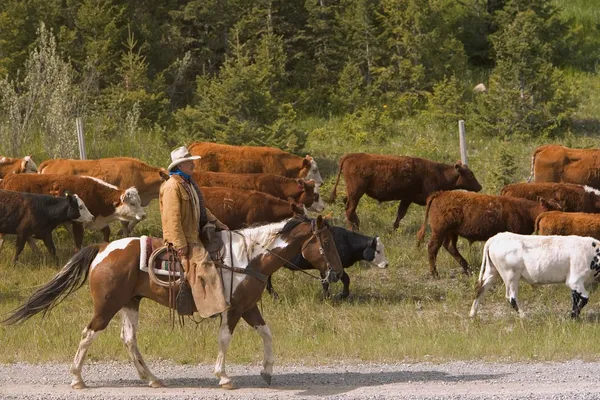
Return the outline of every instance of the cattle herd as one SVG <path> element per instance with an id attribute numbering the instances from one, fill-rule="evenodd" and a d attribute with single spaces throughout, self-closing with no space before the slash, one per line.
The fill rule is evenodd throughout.
<path id="1" fill-rule="evenodd" d="M 572 292 L 572 316 L 576 318 L 588 300 L 588 293 L 584 285 L 598 276 L 600 268 L 600 149 L 572 149 L 557 145 L 544 145 L 533 151 L 530 182 L 507 185 L 499 195 L 480 194 L 482 187 L 468 166 L 460 162 L 445 164 L 420 158 L 359 153 L 347 154 L 340 159 L 337 178 L 329 200 L 334 202 L 341 175 L 345 181 L 345 215 L 349 229 L 334 227 L 333 234 L 344 269 L 361 260 L 369 261 L 384 269 L 388 264 L 380 238 L 354 232 L 360 228 L 357 206 L 363 194 L 380 201 L 400 201 L 393 226 L 396 230 L 412 202 L 425 207 L 425 218 L 417 236 L 418 245 L 424 241 L 429 224 L 430 234 L 427 250 L 431 276 L 437 277 L 436 258 L 442 245 L 460 265 L 465 274 L 472 273 L 468 263 L 457 249 L 459 235 L 470 242 L 486 241 L 476 297 L 471 312 L 475 317 L 481 296 L 499 275 L 505 283 L 507 300 L 518 312 L 517 295 L 519 278 L 533 284 L 565 282 Z M 75 249 L 81 249 L 83 242 L 83 229 L 102 230 L 106 242 L 110 237 L 109 223 L 118 219 L 123 225 L 120 234 L 127 236 L 138 222 L 147 217 L 144 209 L 152 199 L 158 198 L 160 185 L 168 178 L 167 171 L 128 157 L 87 160 L 55 159 L 43 162 L 38 169 L 31 156 L 20 159 L 0 158 L 0 234 L 16 234 L 15 263 L 26 242 L 37 251 L 33 238 L 42 239 L 51 254 L 57 256 L 51 232 L 63 223 L 73 235 Z M 293 216 L 297 209 L 321 212 L 325 207 L 320 191 L 323 181 L 316 162 L 311 156 L 299 157 L 271 147 L 232 146 L 198 141 L 189 146 L 190 154 L 202 156 L 196 161 L 195 178 L 201 187 L 207 207 L 232 230 L 256 224 L 277 222 Z M 290 264 L 307 270 L 313 267 L 299 254 Z M 349 278 L 344 274 L 342 298 L 349 295 Z M 269 279 L 268 291 L 276 295 Z"/>

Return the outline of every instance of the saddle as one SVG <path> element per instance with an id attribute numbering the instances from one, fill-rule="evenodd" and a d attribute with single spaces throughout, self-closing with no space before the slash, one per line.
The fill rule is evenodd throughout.
<path id="1" fill-rule="evenodd" d="M 173 262 L 172 257 L 164 246 L 162 239 L 145 236 L 140 237 L 140 270 L 148 272 L 149 265 L 148 264 L 151 257 L 154 254 L 153 270 L 156 275 L 163 276 L 174 276 L 179 277 L 181 276 L 182 266 L 180 262 L 178 261 Z M 157 255 L 153 253 L 158 252 Z"/>

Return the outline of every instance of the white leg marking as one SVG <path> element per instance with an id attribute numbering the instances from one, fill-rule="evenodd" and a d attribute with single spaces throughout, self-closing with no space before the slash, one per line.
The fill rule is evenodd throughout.
<path id="1" fill-rule="evenodd" d="M 147 366 L 137 346 L 136 332 L 137 332 L 139 317 L 139 311 L 128 308 L 122 308 L 121 311 L 122 322 L 121 337 L 128 351 L 141 379 L 148 381 L 151 387 L 163 387 L 164 385 L 152 373 Z"/>
<path id="2" fill-rule="evenodd" d="M 261 371 L 261 374 L 266 374 L 271 377 L 273 370 L 274 358 L 272 340 L 272 334 L 269 327 L 266 325 L 262 325 L 255 328 L 263 339 L 264 352 L 263 371 Z"/>
<path id="3" fill-rule="evenodd" d="M 215 367 L 215 375 L 220 378 L 219 385 L 227 385 L 231 384 L 231 379 L 227 375 L 225 371 L 225 360 L 227 351 L 231 341 L 232 335 L 229 329 L 226 316 L 224 316 L 220 327 L 218 337 L 219 347 L 219 351 Z"/>
<path id="4" fill-rule="evenodd" d="M 72 388 L 77 389 L 81 389 L 86 387 L 81 375 L 82 366 L 87 352 L 91 344 L 98 334 L 100 332 L 95 332 L 86 328 L 82 331 L 82 337 L 72 365 L 70 371 L 74 375 L 74 379 L 71 383 Z"/>

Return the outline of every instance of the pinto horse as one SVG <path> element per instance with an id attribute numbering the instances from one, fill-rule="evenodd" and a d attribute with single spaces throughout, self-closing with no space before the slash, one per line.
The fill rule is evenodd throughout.
<path id="1" fill-rule="evenodd" d="M 91 343 L 117 313 L 121 310 L 122 322 L 121 337 L 142 380 L 148 380 L 150 387 L 162 387 L 163 383 L 149 370 L 137 346 L 136 333 L 139 317 L 139 306 L 141 298 L 148 298 L 168 307 L 171 303 L 169 290 L 149 279 L 148 273 L 140 270 L 140 238 L 126 238 L 107 243 L 90 245 L 75 254 L 52 280 L 40 288 L 2 323 L 11 324 L 23 321 L 41 312 L 45 314 L 71 293 L 81 287 L 89 276 L 90 288 L 94 309 L 93 317 L 82 333 L 82 337 L 70 371 L 74 376 L 71 386 L 77 389 L 86 387 L 81 374 L 83 362 Z M 344 272 L 329 225 L 320 215 L 314 221 L 300 214 L 281 222 L 232 232 L 231 237 L 243 238 L 242 242 L 232 240 L 232 254 L 226 255 L 224 262 L 234 260 L 234 266 L 254 270 L 252 274 L 244 274 L 222 269 L 225 294 L 232 307 L 221 314 L 221 323 L 218 334 L 219 350 L 215 371 L 222 388 L 233 388 L 232 379 L 225 373 L 225 357 L 235 328 L 241 317 L 257 330 L 263 340 L 264 360 L 261 375 L 266 382 L 270 384 L 274 362 L 271 331 L 264 321 L 257 304 L 266 286 L 266 278 L 275 272 L 288 260 L 300 253 L 312 258 L 311 263 L 328 276 L 328 281 L 336 282 Z M 162 239 L 154 239 L 154 246 L 162 246 Z M 229 234 L 225 231 L 221 233 L 223 239 Z"/>

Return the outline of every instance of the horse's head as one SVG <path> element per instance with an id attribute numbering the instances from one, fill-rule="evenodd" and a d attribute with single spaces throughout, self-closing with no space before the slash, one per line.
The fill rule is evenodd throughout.
<path id="1" fill-rule="evenodd" d="M 323 279 L 329 282 L 337 282 L 344 273 L 342 263 L 335 245 L 335 241 L 330 229 L 329 225 L 320 214 L 316 219 L 310 221 L 312 235 L 303 244 L 301 252 L 303 257 L 320 271 Z"/>

